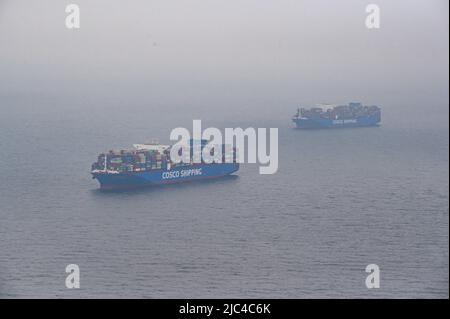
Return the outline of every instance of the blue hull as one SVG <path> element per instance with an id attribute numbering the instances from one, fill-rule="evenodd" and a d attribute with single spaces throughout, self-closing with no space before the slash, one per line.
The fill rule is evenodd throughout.
<path id="1" fill-rule="evenodd" d="M 336 128 L 355 127 L 359 127 L 374 126 L 378 125 L 381 120 L 379 116 L 366 116 L 353 119 L 340 120 L 336 120 L 321 118 L 316 119 L 304 118 L 294 118 L 293 121 L 296 125 L 297 128 L 305 129 L 328 128 Z"/>
<path id="2" fill-rule="evenodd" d="M 138 172 L 108 173 L 100 172 L 96 173 L 92 173 L 93 177 L 99 181 L 101 189 L 114 189 L 133 188 L 176 183 L 222 177 L 238 171 L 239 167 L 239 163 L 225 163 L 221 164 L 201 164 L 178 167 L 168 170 L 162 169 Z"/>

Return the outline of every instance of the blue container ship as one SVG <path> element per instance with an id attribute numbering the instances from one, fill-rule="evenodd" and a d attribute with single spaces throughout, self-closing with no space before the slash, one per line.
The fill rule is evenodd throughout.
<path id="1" fill-rule="evenodd" d="M 236 152 L 235 148 L 229 156 L 223 151 L 222 163 L 194 163 L 192 160 L 192 147 L 191 150 L 191 163 L 182 163 L 174 164 L 170 159 L 170 146 L 153 143 L 147 144 L 134 144 L 134 149 L 117 151 L 112 150 L 107 153 L 100 154 L 96 162 L 92 164 L 91 174 L 93 178 L 98 180 L 101 189 L 121 189 L 136 188 L 161 185 L 216 178 L 222 177 L 233 173 L 239 170 L 239 164 L 236 160 Z M 202 147 L 206 145 L 206 141 L 201 140 Z"/>
<path id="2" fill-rule="evenodd" d="M 336 128 L 355 127 L 378 126 L 381 120 L 381 109 L 377 106 L 365 106 L 360 103 L 353 102 L 346 105 L 336 106 L 329 108 L 325 111 L 320 107 L 316 107 L 308 109 L 304 108 L 299 108 L 291 120 L 296 124 L 296 128 L 305 129 Z"/>

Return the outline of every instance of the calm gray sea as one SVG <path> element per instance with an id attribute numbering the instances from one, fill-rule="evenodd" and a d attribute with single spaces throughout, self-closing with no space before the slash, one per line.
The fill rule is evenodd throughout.
<path id="1" fill-rule="evenodd" d="M 383 125 L 375 128 L 305 131 L 292 129 L 290 119 L 296 108 L 295 104 L 280 105 L 274 101 L 250 101 L 210 112 L 207 104 L 196 101 L 186 104 L 167 104 L 150 101 L 143 103 L 110 98 L 103 101 L 80 98 L 78 102 L 36 95 L 27 98 L 14 95 L 2 98 L 0 111 L 0 298 L 43 297 L 82 298 L 92 297 L 205 298 L 224 297 L 291 298 L 332 297 L 449 298 L 449 139 L 448 114 L 431 118 L 419 112 L 408 112 L 408 105 L 383 104 Z M 279 127 L 279 171 L 274 175 L 260 176 L 256 165 L 243 164 L 236 177 L 150 189 L 119 192 L 101 192 L 89 173 L 90 166 L 99 152 L 147 141 L 154 136 L 167 143 L 171 129 L 178 126 L 192 127 L 192 119 L 202 119 L 204 126 L 229 127 Z M 65 266 L 72 263 L 78 264 L 81 272 L 81 288 L 73 291 L 65 288 Z M 365 285 L 365 266 L 374 262 L 381 268 L 381 288 L 368 290 Z"/>

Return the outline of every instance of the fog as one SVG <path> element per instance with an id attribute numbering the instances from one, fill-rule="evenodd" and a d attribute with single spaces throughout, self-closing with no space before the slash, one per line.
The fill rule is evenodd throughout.
<path id="1" fill-rule="evenodd" d="M 293 110 L 298 104 L 343 103 L 353 100 L 384 106 L 391 109 L 418 115 L 431 110 L 425 118 L 437 120 L 448 114 L 448 87 L 449 83 L 448 0 L 400 1 L 376 1 L 381 10 L 381 29 L 368 29 L 365 25 L 367 1 L 299 1 L 251 0 L 229 1 L 207 0 L 179 1 L 132 1 L 74 0 L 81 10 L 81 28 L 69 30 L 65 26 L 65 6 L 72 2 L 55 0 L 0 0 L 0 88 L 1 108 L 8 108 L 9 102 L 29 96 L 32 100 L 43 98 L 64 100 L 59 107 L 74 105 L 82 110 L 85 101 L 91 101 L 90 107 L 102 107 L 115 101 L 123 105 L 175 105 L 179 107 L 202 106 L 212 112 L 225 107 L 230 110 L 253 109 L 263 105 L 267 116 L 281 107 Z M 49 107 L 42 103 L 39 108 Z"/>
<path id="2" fill-rule="evenodd" d="M 448 0 L 132 0 L 0 0 L 0 176 L 0 298 L 389 298 L 448 298 L 449 188 L 449 61 Z M 134 143 L 145 143 L 155 139 L 171 145 L 170 134 L 175 127 L 191 128 L 198 118 L 204 128 L 238 128 L 277 128 L 278 133 L 270 143 L 270 154 L 277 154 L 278 171 L 274 174 L 259 175 L 259 164 L 243 164 L 231 178 L 120 192 L 100 192 L 98 182 L 91 179 L 91 166 L 101 152 L 130 149 Z M 335 130 L 294 130 L 291 119 L 298 106 L 346 103 L 353 101 L 382 107 L 381 126 Z M 81 268 L 81 289 L 65 289 L 65 266 L 75 263 Z M 381 268 L 381 289 L 367 289 L 365 267 L 375 262 Z M 80 5 L 81 29 L 67 29 L 65 7 L 72 2 Z M 380 29 L 366 28 L 366 5 L 375 2 L 381 8 Z M 140 176 L 156 176 L 158 170 L 146 170 Z"/>

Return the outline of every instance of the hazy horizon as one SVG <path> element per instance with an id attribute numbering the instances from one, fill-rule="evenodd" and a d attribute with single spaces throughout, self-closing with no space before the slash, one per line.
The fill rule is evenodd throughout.
<path id="1" fill-rule="evenodd" d="M 264 100 L 275 109 L 286 105 L 292 108 L 294 104 L 341 103 L 356 99 L 369 104 L 405 105 L 417 112 L 431 110 L 448 113 L 448 89 L 449 82 L 448 1 L 376 1 L 381 10 L 381 29 L 369 30 L 364 25 L 366 1 L 345 1 L 338 4 L 333 1 L 192 1 L 188 3 L 179 1 L 75 1 L 81 8 L 81 29 L 69 30 L 65 28 L 65 6 L 70 2 L 52 1 L 1 1 L 0 5 L 0 98 L 5 99 L 31 97 L 66 99 L 82 109 L 81 100 L 109 103 L 113 99 L 122 101 L 132 108 L 134 104 L 164 104 L 207 105 L 211 112 L 226 105 L 232 109 L 253 106 Z"/>

